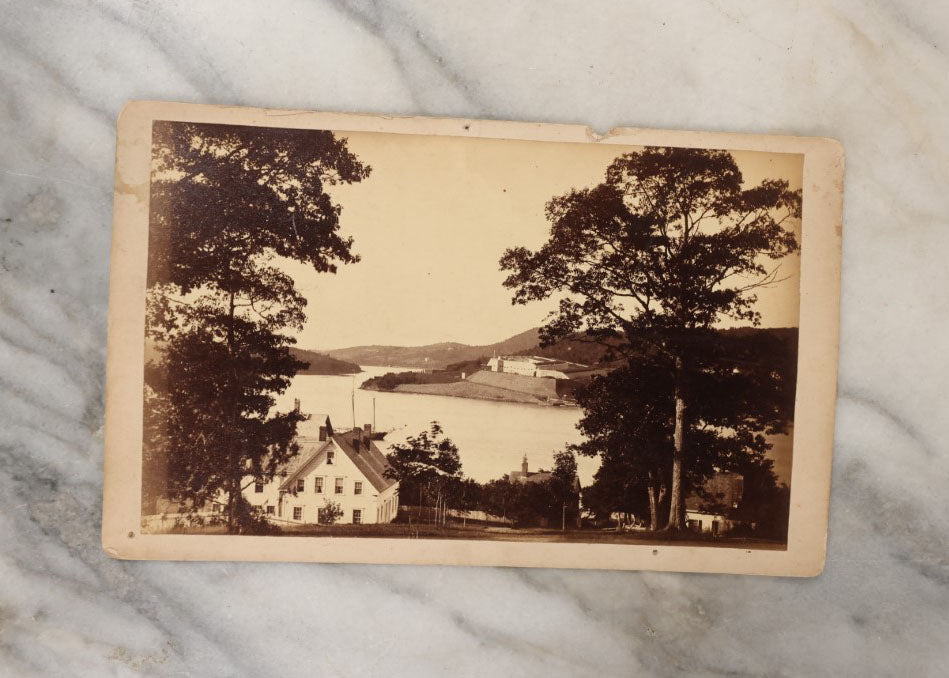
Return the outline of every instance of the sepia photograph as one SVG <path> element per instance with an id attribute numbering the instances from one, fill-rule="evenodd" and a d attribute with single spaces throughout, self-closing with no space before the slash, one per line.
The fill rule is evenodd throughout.
<path id="1" fill-rule="evenodd" d="M 141 374 L 140 535 L 323 540 L 327 538 L 683 547 L 752 551 L 786 551 L 792 507 L 799 344 L 805 154 L 744 149 L 414 134 L 154 119 L 148 141 L 147 228 Z"/>

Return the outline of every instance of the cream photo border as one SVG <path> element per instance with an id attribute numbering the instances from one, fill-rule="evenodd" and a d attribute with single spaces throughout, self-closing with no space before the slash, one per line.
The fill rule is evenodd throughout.
<path id="1" fill-rule="evenodd" d="M 109 310 L 102 546 L 108 555 L 123 559 L 287 561 L 464 565 L 681 571 L 813 577 L 821 572 L 825 561 L 835 415 L 838 341 L 844 153 L 838 141 L 826 138 L 620 128 L 600 137 L 585 126 L 485 120 L 348 114 L 138 101 L 127 104 L 118 118 Z M 529 140 L 555 142 L 685 147 L 804 154 L 798 371 L 793 442 L 790 521 L 786 550 L 758 550 L 739 547 L 566 543 L 381 538 L 142 534 L 141 500 L 145 299 L 152 122 L 166 120 L 355 132 Z"/>

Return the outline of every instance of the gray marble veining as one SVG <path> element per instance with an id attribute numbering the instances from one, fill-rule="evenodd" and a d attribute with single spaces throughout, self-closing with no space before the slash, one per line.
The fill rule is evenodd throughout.
<path id="1" fill-rule="evenodd" d="M 833 0 L 702 2 L 273 2 L 34 2 L 0 1 L 0 520 L 0 675 L 884 675 L 944 675 L 949 657 L 949 449 L 944 436 L 949 386 L 945 338 L 949 330 L 949 123 L 949 6 L 940 2 Z M 847 149 L 840 396 L 827 569 L 814 581 L 669 574 L 451 568 L 118 562 L 99 549 L 103 392 L 115 116 L 127 98 L 333 110 L 427 114 L 588 123 L 600 132 L 617 125 L 814 134 L 838 137 Z"/>

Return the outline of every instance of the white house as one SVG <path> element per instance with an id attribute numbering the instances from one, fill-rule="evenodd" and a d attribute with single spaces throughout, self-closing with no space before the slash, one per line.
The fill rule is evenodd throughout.
<path id="1" fill-rule="evenodd" d="M 309 524 L 321 522 L 322 511 L 328 500 L 340 506 L 343 515 L 336 522 L 356 524 L 389 523 L 397 516 L 399 505 L 398 482 L 384 476 L 387 463 L 384 455 L 371 439 L 371 426 L 341 432 L 334 430 L 328 416 L 311 415 L 310 419 L 299 426 L 297 440 L 300 450 L 274 477 L 271 482 L 260 482 L 249 476 L 242 483 L 244 496 L 253 506 L 259 506 L 270 521 L 280 524 Z"/>
<path id="2" fill-rule="evenodd" d="M 703 485 L 700 493 L 693 492 L 686 499 L 686 520 L 688 529 L 698 532 L 709 533 L 716 536 L 730 532 L 743 524 L 739 511 L 744 489 L 744 478 L 740 473 L 716 471 Z"/>

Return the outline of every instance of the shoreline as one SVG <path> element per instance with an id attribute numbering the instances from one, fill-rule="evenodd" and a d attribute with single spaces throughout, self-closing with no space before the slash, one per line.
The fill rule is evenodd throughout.
<path id="1" fill-rule="evenodd" d="M 401 385 L 395 389 L 390 390 L 360 386 L 359 390 L 370 392 L 391 393 L 397 394 L 438 396 L 492 402 L 504 402 L 521 405 L 533 405 L 548 408 L 560 407 L 572 409 L 579 408 L 577 404 L 562 402 L 556 404 L 538 399 L 515 391 L 511 391 L 512 395 L 498 394 L 493 396 L 445 392 L 444 390 L 430 387 L 435 386 L 440 386 L 440 384 L 415 384 L 413 385 Z M 450 384 L 463 384 L 466 382 L 450 382 Z M 403 388 L 407 386 L 412 388 Z"/>

